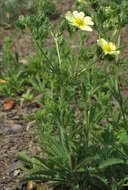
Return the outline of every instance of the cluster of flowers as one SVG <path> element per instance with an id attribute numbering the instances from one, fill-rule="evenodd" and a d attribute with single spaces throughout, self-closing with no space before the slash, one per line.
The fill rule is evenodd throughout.
<path id="1" fill-rule="evenodd" d="M 72 14 L 69 10 L 64 17 L 68 20 L 69 24 L 70 24 L 79 28 L 82 30 L 91 32 L 92 30 L 91 26 L 95 25 L 94 24 L 94 22 L 93 22 L 91 17 L 87 16 L 85 16 L 84 12 L 73 11 L 73 12 Z M 116 46 L 113 42 L 109 42 L 102 38 L 97 40 L 97 45 L 102 48 L 102 51 L 103 49 L 105 55 L 109 54 L 112 55 L 117 55 L 121 52 L 119 50 L 118 52 Z"/>

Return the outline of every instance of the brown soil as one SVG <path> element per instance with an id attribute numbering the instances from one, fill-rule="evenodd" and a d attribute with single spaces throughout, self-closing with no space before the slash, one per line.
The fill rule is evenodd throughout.
<path id="1" fill-rule="evenodd" d="M 38 149 L 36 143 L 34 143 L 33 138 L 33 133 L 31 130 L 32 127 L 36 127 L 37 126 L 33 123 L 28 127 L 30 123 L 24 119 L 24 116 L 29 115 L 33 115 L 33 114 L 37 108 L 38 109 L 37 105 L 34 103 L 25 103 L 21 106 L 16 103 L 15 104 L 11 110 L 5 110 L 3 106 L 4 99 L 2 96 L 0 99 L 0 156 L 0 190 L 31 190 L 33 189 L 28 189 L 27 184 L 28 183 L 21 184 L 23 183 L 19 183 L 19 179 L 24 175 L 22 170 L 18 168 L 20 164 L 21 166 L 21 162 L 17 161 L 13 156 L 17 151 L 23 151 L 30 155 L 32 155 L 32 150 L 33 150 L 34 154 Z M 8 29 L 0 28 L 1 33 L 1 37 L 0 44 L 4 44 L 2 39 L 7 36 L 11 36 L 14 40 L 13 45 L 13 50 L 17 50 L 19 54 L 21 60 L 25 63 L 26 60 L 23 58 L 26 56 L 31 52 L 33 53 L 34 47 L 33 49 L 32 43 L 29 39 L 29 38 L 28 34 L 24 33 L 20 34 L 19 30 L 17 36 L 17 31 L 14 29 Z M 61 1 L 59 4 L 59 0 L 58 0 L 58 4 L 57 9 L 62 11 L 61 12 L 63 15 L 66 11 L 74 9 L 73 8 L 74 0 Z M 122 33 L 124 45 L 128 43 L 128 38 L 127 34 L 128 28 L 125 28 Z M 93 43 L 96 41 L 96 36 L 95 31 L 88 42 L 87 41 L 88 44 Z M 47 185 L 42 185 L 42 186 L 44 190 L 48 189 L 50 190 Z M 128 48 L 127 48 L 124 53 L 126 56 L 128 53 Z M 0 54 L 0 60 L 1 58 L 1 52 Z M 31 147 L 35 147 L 34 150 Z"/>

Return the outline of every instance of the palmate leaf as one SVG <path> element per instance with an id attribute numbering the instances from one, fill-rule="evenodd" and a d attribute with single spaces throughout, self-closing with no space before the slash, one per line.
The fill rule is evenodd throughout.
<path id="1" fill-rule="evenodd" d="M 105 185 L 109 184 L 108 183 L 107 179 L 104 177 L 103 177 L 97 175 L 93 174 L 90 176 L 95 178 Z"/>
<path id="2" fill-rule="evenodd" d="M 31 180 L 34 181 L 43 181 L 41 182 L 45 181 L 45 183 L 48 179 L 49 180 L 47 176 L 45 177 L 40 175 L 36 176 L 37 175 L 33 176 L 31 175 L 27 175 L 23 177 L 22 177 L 20 181 L 21 182 L 26 182 Z"/>
<path id="3" fill-rule="evenodd" d="M 74 171 L 77 170 L 78 170 L 82 167 L 84 167 L 88 164 L 94 160 L 94 157 L 89 157 L 84 159 L 77 165 L 76 166 L 74 170 Z"/>
<path id="4" fill-rule="evenodd" d="M 121 159 L 116 158 L 113 158 L 106 160 L 102 162 L 101 163 L 99 167 L 101 169 L 111 166 L 118 164 L 122 164 L 125 162 Z"/>
<path id="5" fill-rule="evenodd" d="M 56 156 L 62 158 L 66 158 L 67 156 L 67 155 L 64 149 L 60 140 L 61 139 L 56 139 L 58 138 L 54 137 L 48 135 L 47 137 L 45 136 L 44 135 L 43 142 L 41 142 L 41 147 L 44 151 L 45 152 L 52 157 Z"/>
<path id="6" fill-rule="evenodd" d="M 41 142 L 41 147 L 45 153 L 46 152 L 50 157 L 52 157 L 60 158 L 62 160 L 69 161 L 70 155 L 69 147 L 67 146 L 69 146 L 68 143 L 69 143 L 67 138 L 67 140 L 66 141 L 64 133 L 62 128 L 60 126 L 59 130 L 60 134 L 60 138 L 58 138 L 54 136 L 55 137 L 48 135 L 47 137 L 46 135 L 42 136 L 43 138 L 43 142 Z"/>
<path id="7" fill-rule="evenodd" d="M 35 181 L 34 180 L 49 181 L 48 180 L 53 178 L 56 174 L 56 172 L 49 169 L 42 169 L 35 171 L 35 169 L 31 168 L 33 169 L 29 170 L 24 169 L 25 172 L 26 170 L 26 175 L 22 177 L 21 181 L 26 181 L 31 180 Z"/>
<path id="8" fill-rule="evenodd" d="M 54 173 L 56 171 L 60 170 L 68 172 L 70 172 L 70 170 L 66 167 L 65 166 L 65 165 L 60 162 L 60 161 L 55 158 L 48 158 L 48 160 L 44 160 L 38 157 L 35 158 L 40 161 L 42 164 L 43 167 L 45 167 L 43 168 L 48 170 L 52 169 L 53 172 Z M 55 166 L 54 165 L 58 166 L 58 168 L 54 168 L 54 172 L 53 169 L 51 167 L 51 165 Z"/>
<path id="9" fill-rule="evenodd" d="M 18 152 L 13 156 L 16 158 L 19 160 L 20 160 L 27 163 L 32 164 L 32 159 L 23 152 Z"/>
<path id="10" fill-rule="evenodd" d="M 23 181 L 28 181 L 30 180 L 35 181 L 39 181 L 37 180 L 44 182 L 48 182 L 50 184 L 61 184 L 66 182 L 64 181 L 68 181 L 69 177 L 65 178 L 65 175 L 60 175 L 62 176 L 57 175 L 57 174 L 53 169 L 52 173 L 51 170 L 47 171 L 46 170 L 42 170 L 36 171 L 37 172 L 31 170 L 30 172 L 28 171 L 26 175 L 20 180 Z"/>
<path id="11" fill-rule="evenodd" d="M 69 173 L 70 173 L 70 171 L 67 166 L 66 168 L 64 163 L 60 163 L 59 160 L 57 162 L 54 157 L 53 159 L 52 159 L 50 159 L 51 163 L 55 164 L 58 168 L 57 171 L 59 170 L 60 172 L 60 170 L 65 171 Z M 55 167 L 54 170 L 56 170 Z"/>
<path id="12" fill-rule="evenodd" d="M 51 167 L 48 163 L 47 161 L 42 158 L 40 158 L 37 156 L 33 157 L 41 163 L 41 165 L 42 169 L 46 170 L 50 170 L 51 168 Z"/>
<path id="13" fill-rule="evenodd" d="M 66 170 L 64 171 L 70 172 L 69 159 L 67 152 L 65 152 L 65 150 L 60 139 L 57 139 L 53 137 L 48 136 L 50 137 L 48 137 L 49 141 L 44 139 L 44 142 L 41 143 L 41 146 L 44 152 L 48 154 L 48 158 L 47 160 L 43 160 L 42 158 L 36 156 L 35 158 L 39 160 L 42 164 L 44 167 L 44 168 L 48 167 L 49 168 L 53 168 L 55 165 L 57 170 L 58 169 L 60 168 L 62 170 Z"/>

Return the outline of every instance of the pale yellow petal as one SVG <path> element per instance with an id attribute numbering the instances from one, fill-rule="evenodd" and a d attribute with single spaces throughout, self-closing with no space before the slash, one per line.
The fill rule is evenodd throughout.
<path id="1" fill-rule="evenodd" d="M 65 17 L 68 21 L 72 22 L 73 16 L 71 12 L 69 11 L 68 11 L 65 16 Z"/>
<path id="2" fill-rule="evenodd" d="M 79 14 L 78 11 L 73 11 L 73 13 L 72 13 L 74 18 L 78 17 Z"/>
<path id="3" fill-rule="evenodd" d="M 85 26 L 80 27 L 81 30 L 92 31 L 93 31 L 91 27 L 87 25 L 83 25 Z"/>
<path id="4" fill-rule="evenodd" d="M 114 43 L 112 42 L 109 43 L 109 44 L 112 50 L 116 50 L 116 47 Z"/>
<path id="5" fill-rule="evenodd" d="M 107 45 L 107 41 L 102 38 L 98 40 L 97 41 L 98 47 L 99 45 L 102 49 L 105 44 Z"/>
<path id="6" fill-rule="evenodd" d="M 88 16 L 87 15 L 84 19 L 86 24 L 89 25 L 94 25 L 93 21 L 92 23 L 92 18 Z"/>
<path id="7" fill-rule="evenodd" d="M 74 18 L 83 18 L 85 16 L 84 12 L 82 12 L 74 11 L 73 14 Z"/>

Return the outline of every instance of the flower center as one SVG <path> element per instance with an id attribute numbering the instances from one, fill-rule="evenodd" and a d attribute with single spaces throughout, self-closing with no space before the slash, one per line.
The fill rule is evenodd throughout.
<path id="1" fill-rule="evenodd" d="M 74 21 L 77 26 L 83 26 L 84 24 L 84 19 L 80 18 L 75 18 L 75 20 Z"/>
<path id="2" fill-rule="evenodd" d="M 104 46 L 104 50 L 107 52 L 111 52 L 112 50 L 110 46 L 111 45 L 105 44 Z"/>

